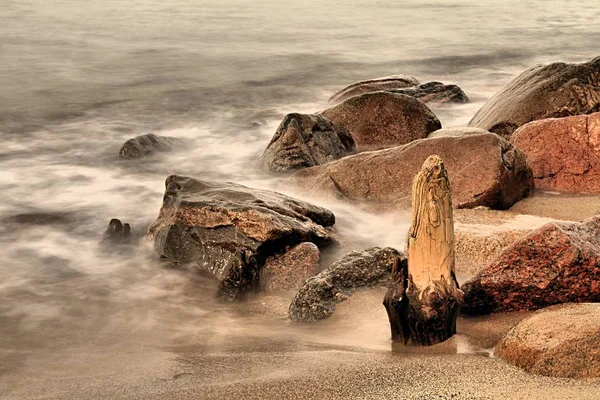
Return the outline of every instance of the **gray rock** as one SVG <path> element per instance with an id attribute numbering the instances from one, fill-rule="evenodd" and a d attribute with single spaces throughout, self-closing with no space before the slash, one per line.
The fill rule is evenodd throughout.
<path id="1" fill-rule="evenodd" d="M 215 277 L 218 282 L 218 296 L 225 301 L 232 301 L 241 298 L 247 290 L 258 287 L 259 272 L 268 257 L 284 252 L 289 247 L 304 242 L 311 242 L 321 247 L 333 244 L 335 240 L 333 228 L 335 221 L 334 214 L 325 209 L 272 191 L 255 189 L 232 183 L 220 183 L 173 175 L 167 178 L 163 204 L 158 218 L 149 228 L 148 239 L 152 241 L 158 254 L 175 265 L 192 268 Z"/>
<path id="2" fill-rule="evenodd" d="M 554 63 L 545 66 L 539 65 L 527 70 L 517 77 L 485 103 L 468 124 L 469 126 L 483 128 L 509 138 L 517 128 L 529 122 L 536 120 L 593 113 L 600 110 L 600 56 L 588 63 L 576 64 Z"/>
<path id="3" fill-rule="evenodd" d="M 389 90 L 390 92 L 408 95 L 412 97 L 416 98 L 425 103 L 467 103 L 469 100 L 467 96 L 461 88 L 456 85 L 447 85 L 440 82 L 429 82 L 412 87 Z"/>
<path id="4" fill-rule="evenodd" d="M 334 311 L 337 304 L 347 299 L 357 289 L 378 285 L 385 286 L 389 284 L 391 279 L 391 272 L 394 261 L 400 257 L 402 263 L 407 263 L 406 256 L 392 248 L 384 248 L 374 247 L 363 251 L 354 251 L 335 262 L 319 274 L 307 280 L 294 298 L 289 309 L 289 316 L 293 321 L 306 322 L 312 322 L 329 317 Z"/>
<path id="5" fill-rule="evenodd" d="M 127 244 L 132 242 L 133 238 L 130 225 L 129 223 L 123 223 L 118 219 L 111 219 L 104 234 L 102 242 L 105 244 L 119 245 L 120 244 Z"/>
<path id="6" fill-rule="evenodd" d="M 407 75 L 393 75 L 379 78 L 357 82 L 344 88 L 333 95 L 329 100 L 329 102 L 335 104 L 357 95 L 378 91 L 389 90 L 411 87 L 421 84 L 415 77 Z"/>
<path id="7" fill-rule="evenodd" d="M 154 155 L 161 153 L 169 152 L 185 147 L 185 141 L 175 137 L 159 136 L 152 134 L 146 134 L 129 139 L 121 148 L 118 156 L 123 159 L 137 159 Z"/>
<path id="8" fill-rule="evenodd" d="M 354 149 L 354 142 L 351 136 L 343 133 L 342 137 L 347 143 L 343 143 L 329 120 L 321 115 L 295 114 L 286 115 L 277 130 L 262 156 L 260 162 L 261 166 L 265 169 L 273 171 L 282 171 L 299 169 L 319 165 L 342 158 Z"/>

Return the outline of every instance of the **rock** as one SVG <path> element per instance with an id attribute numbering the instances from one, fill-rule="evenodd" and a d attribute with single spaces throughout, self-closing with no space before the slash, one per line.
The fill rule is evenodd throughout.
<path id="1" fill-rule="evenodd" d="M 325 209 L 272 191 L 255 189 L 232 183 L 220 183 L 200 180 L 188 177 L 173 175 L 167 178 L 165 195 L 158 219 L 149 228 L 148 239 L 152 241 L 158 254 L 176 265 L 191 267 L 213 276 L 218 280 L 218 295 L 222 300 L 231 301 L 238 299 L 248 290 L 258 286 L 259 271 L 269 257 L 283 252 L 286 248 L 304 242 L 312 242 L 319 246 L 326 246 L 335 242 L 333 227 L 335 220 L 334 214 Z"/>
<path id="2" fill-rule="evenodd" d="M 353 136 L 358 151 L 378 149 L 405 144 L 417 139 L 425 138 L 432 132 L 441 128 L 440 122 L 430 109 L 422 102 L 410 96 L 379 91 L 349 98 L 343 102 L 320 113 L 329 119 L 337 132 L 346 131 Z"/>
<path id="3" fill-rule="evenodd" d="M 361 81 L 348 86 L 334 94 L 329 100 L 329 102 L 335 104 L 354 96 L 366 93 L 411 87 L 419 85 L 420 83 L 415 77 L 406 75 L 393 75 L 391 76 L 383 77 L 370 80 Z"/>
<path id="4" fill-rule="evenodd" d="M 511 142 L 526 154 L 534 175 L 536 187 L 540 189 L 553 190 L 567 192 L 575 192 L 596 193 L 600 192 L 600 112 L 594 114 L 552 119 L 547 119 L 531 122 L 522 126 L 513 133 Z"/>
<path id="5" fill-rule="evenodd" d="M 428 82 L 417 86 L 398 89 L 389 90 L 389 92 L 407 95 L 416 98 L 425 103 L 467 103 L 469 99 L 461 88 L 456 85 L 446 85 L 440 82 Z"/>
<path id="6" fill-rule="evenodd" d="M 355 148 L 352 137 L 346 134 L 342 136 L 347 142 L 348 150 L 344 145 L 328 119 L 320 115 L 294 114 L 288 114 L 284 118 L 262 156 L 260 161 L 262 168 L 273 171 L 282 171 L 298 169 L 319 165 L 342 158 Z"/>
<path id="7" fill-rule="evenodd" d="M 550 307 L 535 313 L 510 330 L 495 348 L 495 354 L 509 363 L 517 366 L 531 373 L 561 378 L 600 378 L 600 304 L 584 303 L 582 304 L 569 304 Z"/>
<path id="8" fill-rule="evenodd" d="M 401 258 L 401 263 L 406 265 L 406 258 L 395 249 L 374 247 L 363 251 L 353 251 L 331 265 L 319 274 L 308 279 L 301 288 L 294 298 L 289 309 L 289 316 L 293 321 L 304 322 L 314 322 L 328 317 L 334 312 L 336 304 L 346 300 L 357 289 L 378 285 L 387 285 L 390 281 L 392 265 L 397 258 Z"/>
<path id="9" fill-rule="evenodd" d="M 531 171 L 522 152 L 494 133 L 461 137 L 441 137 L 416 141 L 404 146 L 371 152 L 366 152 L 344 158 L 327 164 L 298 171 L 288 179 L 287 183 L 296 186 L 309 193 L 325 193 L 340 199 L 369 202 L 378 209 L 387 208 L 410 207 L 413 176 L 417 174 L 426 158 L 433 153 L 443 158 L 451 181 L 452 195 L 455 208 L 470 208 L 480 206 L 485 206 L 495 209 L 508 209 L 516 202 L 527 196 L 533 189 L 533 180 Z"/>
<path id="10" fill-rule="evenodd" d="M 463 313 L 475 315 L 501 312 L 537 309 L 560 303 L 573 302 L 600 302 L 600 215 L 581 222 L 551 222 L 517 240 L 502 252 L 498 258 L 461 287 L 465 293 L 465 302 L 462 308 Z"/>
<path id="11" fill-rule="evenodd" d="M 562 117 L 592 113 L 600 110 L 600 57 L 587 63 L 577 64 L 553 63 L 545 66 L 539 65 L 527 70 L 512 81 L 483 105 L 473 118 L 468 125 L 489 130 L 508 138 L 519 127 L 531 121 L 549 118 Z"/>
<path id="12" fill-rule="evenodd" d="M 450 128 L 444 128 L 434 131 L 427 137 L 431 138 L 444 137 L 448 136 L 453 137 L 460 137 L 472 135 L 476 135 L 485 134 L 490 132 L 484 129 L 479 128 L 467 127 L 454 127 Z"/>
<path id="13" fill-rule="evenodd" d="M 169 152 L 185 146 L 185 141 L 179 138 L 163 136 L 159 136 L 152 134 L 146 134 L 129 139 L 121 148 L 119 154 L 120 158 L 125 159 L 137 159 L 153 155 L 160 153 Z"/>
<path id="14" fill-rule="evenodd" d="M 133 240 L 130 224 L 126 223 L 123 224 L 119 219 L 111 219 L 105 232 L 102 241 L 103 244 L 119 245 L 124 244 L 130 244 Z"/>
<path id="15" fill-rule="evenodd" d="M 264 292 L 271 292 L 295 289 L 299 289 L 306 279 L 317 274 L 320 270 L 320 252 L 318 247 L 314 243 L 304 242 L 285 251 L 282 255 L 272 256 L 268 258 L 260 271 L 260 281 L 261 287 Z"/>

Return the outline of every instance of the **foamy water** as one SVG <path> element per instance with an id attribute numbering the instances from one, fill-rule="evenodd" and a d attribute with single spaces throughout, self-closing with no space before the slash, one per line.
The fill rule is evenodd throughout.
<path id="1" fill-rule="evenodd" d="M 116 217 L 131 223 L 139 236 L 159 213 L 166 176 L 176 174 L 231 181 L 255 187 L 278 189 L 282 178 L 260 172 L 255 164 L 282 118 L 287 112 L 312 112 L 326 108 L 328 97 L 340 88 L 358 80 L 399 73 L 415 75 L 421 82 L 436 80 L 460 85 L 472 101 L 468 104 L 432 107 L 445 127 L 464 125 L 487 98 L 523 69 L 540 61 L 586 61 L 598 55 L 600 11 L 593 0 L 564 2 L 520 1 L 308 1 L 285 4 L 273 1 L 224 0 L 220 1 L 92 0 L 83 3 L 72 0 L 3 0 L 0 11 L 0 187 L 4 196 L 0 209 L 0 357 L 4 356 L 8 370 L 27 369 L 42 354 L 61 354 L 76 345 L 100 346 L 104 343 L 223 344 L 249 337 L 271 337 L 284 325 L 284 336 L 290 336 L 289 322 L 275 321 L 268 331 L 261 324 L 213 302 L 210 282 L 162 267 L 149 249 L 142 247 L 132 254 L 104 254 L 97 245 L 110 218 Z M 306 197 L 335 211 L 340 231 L 354 247 L 383 246 L 403 247 L 408 226 L 407 214 L 374 215 L 343 205 Z M 118 159 L 118 149 L 128 138 L 150 132 L 190 139 L 188 150 L 163 157 L 131 162 Z M 381 349 L 383 332 L 336 342 Z M 248 128 L 255 121 L 261 125 L 256 131 Z"/>

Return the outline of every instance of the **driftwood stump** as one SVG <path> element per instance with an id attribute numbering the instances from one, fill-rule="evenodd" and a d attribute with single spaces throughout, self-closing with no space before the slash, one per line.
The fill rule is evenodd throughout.
<path id="1" fill-rule="evenodd" d="M 412 211 L 412 223 L 409 231 L 407 248 L 408 256 L 408 265 L 396 261 L 392 273 L 392 282 L 384 300 L 391 326 L 392 340 L 419 345 L 431 345 L 444 341 L 456 333 L 456 320 L 463 297 L 454 273 L 455 259 L 455 245 L 451 193 L 447 173 L 440 157 L 432 154 L 424 163 L 422 169 L 413 180 Z"/>

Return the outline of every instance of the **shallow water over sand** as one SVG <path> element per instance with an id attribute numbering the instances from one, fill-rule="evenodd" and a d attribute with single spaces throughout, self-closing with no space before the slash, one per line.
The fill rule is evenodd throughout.
<path id="1" fill-rule="evenodd" d="M 327 352 L 343 347 L 358 351 L 389 353 L 383 307 L 359 312 L 349 307 L 343 315 L 315 328 L 295 326 L 280 315 L 249 315 L 243 307 L 227 307 L 213 303 L 211 285 L 202 278 L 163 268 L 146 247 L 127 255 L 101 253 L 97 244 L 110 218 L 117 217 L 131 223 L 138 235 L 158 215 L 166 176 L 175 173 L 236 182 L 257 187 L 277 188 L 281 178 L 263 174 L 255 163 L 286 112 L 312 112 L 326 108 L 329 95 L 356 80 L 401 73 L 414 75 L 422 82 L 436 80 L 460 85 L 472 101 L 468 104 L 432 107 L 445 127 L 465 124 L 487 98 L 524 68 L 541 61 L 586 61 L 598 55 L 600 9 L 594 0 L 564 2 L 474 1 L 308 1 L 291 4 L 271 1 L 93 0 L 82 3 L 71 0 L 3 0 L 0 10 L 0 189 L 4 195 L 0 208 L 0 382 L 8 385 L 8 397 L 76 397 L 76 386 L 87 386 L 89 396 L 107 393 L 124 397 L 144 392 L 130 381 L 152 386 L 182 365 L 172 357 L 182 348 L 206 358 L 215 353 L 222 364 L 202 361 L 194 371 L 221 371 L 231 362 L 221 355 L 251 352 L 294 353 L 315 345 L 323 353 L 323 364 L 335 365 Z M 403 247 L 408 223 L 405 212 L 379 216 L 310 198 L 336 212 L 339 230 L 356 249 L 373 245 Z M 118 149 L 126 139 L 149 132 L 186 138 L 191 142 L 188 151 L 138 162 L 119 161 Z M 490 347 L 465 333 L 449 353 L 477 353 Z M 110 382 L 133 386 L 132 392 L 109 390 Z M 294 378 L 293 370 L 282 368 L 280 379 Z M 254 122 L 261 124 L 258 130 L 247 129 Z M 366 329 L 354 330 L 348 320 Z"/>

